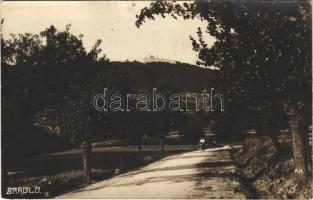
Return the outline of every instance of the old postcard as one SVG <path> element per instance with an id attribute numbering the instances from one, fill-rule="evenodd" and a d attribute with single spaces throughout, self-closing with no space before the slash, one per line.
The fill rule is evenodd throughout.
<path id="1" fill-rule="evenodd" d="M 237 0 L 215 1 L 200 0 L 196 1 L 2 1 L 0 5 L 1 33 L 1 198 L 36 199 L 214 199 L 313 199 L 312 162 L 312 10 L 311 1 L 245 1 Z"/>

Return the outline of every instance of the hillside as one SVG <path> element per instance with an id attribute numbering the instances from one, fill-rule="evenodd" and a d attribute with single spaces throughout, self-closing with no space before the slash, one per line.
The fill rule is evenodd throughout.
<path id="1" fill-rule="evenodd" d="M 129 62 L 112 62 L 105 65 L 105 67 L 111 71 L 126 71 L 132 74 L 132 77 L 134 81 L 133 85 L 136 90 L 148 89 L 156 88 L 166 90 L 182 92 L 187 91 L 195 91 L 202 90 L 207 88 L 214 87 L 215 80 L 217 71 L 199 67 L 193 65 L 180 63 L 174 64 L 160 62 L 158 63 L 151 63 Z"/>
<path id="2" fill-rule="evenodd" d="M 70 131 L 74 130 L 66 124 L 74 122 L 66 120 L 79 119 L 85 120 L 87 114 L 74 115 L 83 101 L 87 106 L 95 95 L 102 92 L 104 88 L 108 87 L 113 93 L 121 91 L 128 93 L 139 93 L 143 91 L 151 92 L 152 88 L 156 88 L 158 92 L 168 91 L 170 93 L 199 92 L 204 89 L 208 89 L 214 86 L 217 71 L 186 64 L 123 62 L 109 62 L 98 64 L 87 64 L 83 63 L 68 65 L 45 65 L 41 66 L 23 65 L 18 65 L 14 67 L 4 67 L 2 71 L 2 84 L 3 110 L 5 110 L 3 117 L 3 131 L 7 134 L 4 143 L 8 148 L 9 157 L 28 155 L 58 151 L 72 147 L 68 142 L 75 143 L 79 142 L 81 138 L 76 138 L 77 134 Z M 20 146 L 19 152 L 13 147 L 16 145 Z M 62 127 L 59 131 L 51 127 Z M 82 127 L 78 123 L 77 127 Z"/>

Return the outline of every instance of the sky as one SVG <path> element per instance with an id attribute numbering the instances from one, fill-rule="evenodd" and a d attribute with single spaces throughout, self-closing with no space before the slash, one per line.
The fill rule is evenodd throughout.
<path id="1" fill-rule="evenodd" d="M 65 30 L 66 24 L 72 24 L 70 32 L 76 35 L 83 34 L 83 43 L 87 50 L 91 49 L 98 38 L 103 41 L 101 46 L 103 51 L 110 60 L 115 61 L 135 60 L 142 61 L 144 57 L 151 56 L 194 64 L 196 63 L 197 57 L 196 52 L 193 51 L 189 35 L 196 36 L 197 27 L 201 27 L 205 31 L 206 23 L 199 20 L 184 20 L 180 19 L 176 20 L 169 17 L 164 19 L 159 17 L 154 21 L 146 21 L 140 29 L 135 26 L 136 16 L 142 8 L 149 5 L 150 1 L 77 1 L 73 2 L 61 1 L 49 1 L 45 2 L 41 1 L 33 1 L 29 2 L 25 1 L 1 2 L 0 15 L 4 19 L 3 32 L 4 38 L 8 38 L 11 33 L 39 33 L 44 30 L 52 24 L 59 30 Z M 213 44 L 214 38 L 207 34 L 206 39 L 209 44 Z"/>

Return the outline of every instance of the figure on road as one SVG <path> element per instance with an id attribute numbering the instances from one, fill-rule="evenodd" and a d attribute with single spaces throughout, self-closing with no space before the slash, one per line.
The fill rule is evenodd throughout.
<path id="1" fill-rule="evenodd" d="M 206 150 L 205 149 L 205 138 L 203 137 L 201 137 L 199 143 L 201 152 L 202 151 Z"/>

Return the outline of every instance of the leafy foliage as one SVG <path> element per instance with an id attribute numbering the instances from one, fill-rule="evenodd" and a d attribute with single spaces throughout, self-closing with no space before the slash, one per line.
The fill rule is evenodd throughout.
<path id="1" fill-rule="evenodd" d="M 209 2 L 202 1 L 187 3 L 158 1 L 151 3 L 149 7 L 142 9 L 137 18 L 136 24 L 139 28 L 147 19 L 154 20 L 156 15 L 178 17 L 188 20 L 198 18 L 208 23 L 206 33 L 216 38 L 216 42 L 210 47 L 203 38 L 203 31 L 199 28 L 197 32 L 198 38 L 190 37 L 194 49 L 198 54 L 198 64 L 217 67 L 221 70 L 220 80 L 222 89 L 227 92 L 227 97 L 229 101 L 226 105 L 227 112 L 222 114 L 228 119 L 238 119 L 242 122 L 246 121 L 246 126 L 259 126 L 263 129 L 273 128 L 277 129 L 286 127 L 287 117 L 283 107 L 295 106 L 303 111 L 306 120 L 310 118 L 310 113 L 305 111 L 310 109 L 303 107 L 310 107 L 311 95 L 311 7 L 309 2 L 219 2 L 215 1 Z M 260 132 L 270 132 L 275 135 L 274 129 Z"/>
<path id="2" fill-rule="evenodd" d="M 128 113 L 100 112 L 94 110 L 92 103 L 95 95 L 103 92 L 104 87 L 112 94 L 117 93 L 124 95 L 128 93 L 139 93 L 143 90 L 151 92 L 153 88 L 157 88 L 162 92 L 169 90 L 173 92 L 179 92 L 187 90 L 200 91 L 204 88 L 210 87 L 215 77 L 215 71 L 197 68 L 191 65 L 180 63 L 176 64 L 162 63 L 153 63 L 145 64 L 137 62 L 109 62 L 104 56 L 100 56 L 101 51 L 100 47 L 101 41 L 97 41 L 89 53 L 82 45 L 82 36 L 75 36 L 70 33 L 70 25 L 63 31 L 58 31 L 52 26 L 38 34 L 22 34 L 5 39 L 2 38 L 2 67 L 2 86 L 3 131 L 5 153 L 28 154 L 50 151 L 45 146 L 35 145 L 37 141 L 29 138 L 46 137 L 60 138 L 49 142 L 55 144 L 55 148 L 50 149 L 55 150 L 71 146 L 66 142 L 62 143 L 58 141 L 68 141 L 74 145 L 81 143 L 86 137 L 91 135 L 95 138 L 130 138 L 139 144 L 144 136 L 157 137 L 161 134 L 167 134 L 168 130 L 173 129 L 172 124 L 176 118 L 168 113 L 156 113 L 133 112 Z M 18 152 L 14 147 L 17 143 L 20 147 Z M 29 143 L 34 144 L 29 148 Z M 199 77 L 195 80 L 191 77 Z M 43 139 L 37 143 L 43 143 Z M 30 133 L 35 136 L 30 137 Z"/>
<path id="3" fill-rule="evenodd" d="M 90 75 L 95 76 L 95 71 L 89 71 L 87 67 L 88 63 L 92 65 L 99 63 L 106 63 L 109 61 L 104 55 L 99 58 L 101 40 L 98 40 L 90 52 L 87 52 L 83 46 L 81 35 L 77 37 L 69 32 L 70 26 L 68 24 L 65 31 L 57 31 L 54 26 L 51 26 L 39 34 L 33 34 L 27 33 L 16 36 L 14 35 L 7 39 L 1 38 L 2 52 L 2 98 L 4 143 L 7 148 L 14 148 L 16 142 L 20 140 L 20 146 L 27 146 L 27 135 L 32 133 L 38 137 L 43 134 L 41 127 L 51 135 L 57 135 L 75 140 L 75 137 L 82 136 L 81 132 L 90 121 L 90 113 L 92 109 L 89 99 L 94 87 L 88 80 L 91 80 Z M 31 152 L 4 151 L 11 154 L 28 153 L 46 151 L 42 149 L 28 148 L 21 148 L 21 150 L 26 149 Z"/>

